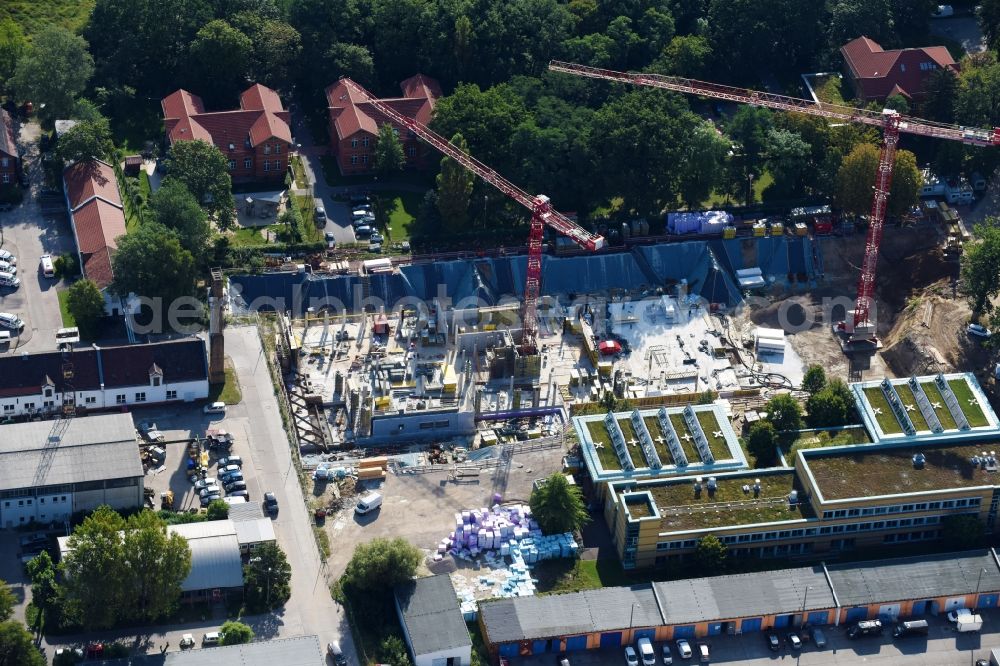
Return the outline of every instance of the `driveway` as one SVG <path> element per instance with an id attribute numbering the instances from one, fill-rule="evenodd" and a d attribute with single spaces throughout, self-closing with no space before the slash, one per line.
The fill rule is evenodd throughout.
<path id="1" fill-rule="evenodd" d="M 313 191 L 313 196 L 322 199 L 327 216 L 327 221 L 324 232 L 333 234 L 337 244 L 357 242 L 351 222 L 351 210 L 347 203 L 334 200 L 335 189 L 326 183 L 320 158 L 327 153 L 326 144 L 317 144 L 311 134 L 307 124 L 301 114 L 295 113 L 292 117 L 294 135 L 300 145 L 299 151 L 307 178 Z"/>
<path id="2" fill-rule="evenodd" d="M 25 192 L 25 201 L 10 212 L 0 213 L 0 240 L 3 248 L 17 255 L 21 286 L 16 291 L 5 288 L 0 293 L 0 311 L 15 313 L 25 321 L 25 327 L 20 337 L 14 340 L 8 349 L 0 349 L 4 353 L 36 352 L 55 349 L 55 333 L 62 325 L 56 289 L 58 280 L 44 278 L 39 269 L 39 260 L 42 254 L 49 254 L 54 258 L 66 252 L 75 252 L 72 230 L 64 217 L 45 217 L 38 203 L 37 196 L 42 186 L 42 178 L 38 146 L 39 126 L 32 122 L 21 126 L 18 140 L 31 184 L 30 190 Z"/>

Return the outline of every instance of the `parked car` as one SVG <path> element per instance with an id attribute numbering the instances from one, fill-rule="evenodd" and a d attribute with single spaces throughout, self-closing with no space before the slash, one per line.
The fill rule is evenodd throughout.
<path id="1" fill-rule="evenodd" d="M 384 238 L 379 232 L 375 231 L 370 237 L 370 243 L 379 243 L 379 244 L 384 242 Z"/>
<path id="2" fill-rule="evenodd" d="M 800 650 L 802 647 L 802 641 L 798 634 L 794 631 L 788 633 L 787 637 L 790 647 L 794 650 Z"/>
<path id="3" fill-rule="evenodd" d="M 644 666 L 655 666 L 656 661 L 655 654 L 652 644 L 649 638 L 644 637 L 637 640 L 637 650 Z"/>
<path id="4" fill-rule="evenodd" d="M 215 646 L 220 644 L 220 636 L 219 632 L 206 632 L 203 637 L 203 646 Z"/>
<path id="5" fill-rule="evenodd" d="M 201 479 L 195 482 L 194 486 L 196 490 L 200 491 L 203 489 L 210 487 L 218 487 L 218 482 L 216 478 L 212 477 Z"/>
<path id="6" fill-rule="evenodd" d="M 821 649 L 826 647 L 827 641 L 824 633 L 821 628 L 816 627 L 811 630 L 811 635 L 813 642 L 816 646 L 816 647 Z"/>
<path id="7" fill-rule="evenodd" d="M 676 642 L 676 646 L 679 654 L 682 659 L 689 659 L 693 656 L 693 652 L 689 643 L 686 639 L 678 639 Z"/>
<path id="8" fill-rule="evenodd" d="M 777 635 L 773 632 L 767 632 L 765 636 L 768 647 L 771 651 L 776 651 L 780 650 L 781 642 Z"/>
<path id="9" fill-rule="evenodd" d="M 965 608 L 960 608 L 947 612 L 947 618 L 948 620 L 953 623 L 957 622 L 959 617 L 968 615 L 972 615 L 972 610 Z"/>
<path id="10" fill-rule="evenodd" d="M 701 641 L 698 645 L 699 663 L 710 663 L 710 644 Z"/>
<path id="11" fill-rule="evenodd" d="M 970 323 L 967 328 L 967 332 L 971 335 L 987 339 L 991 337 L 992 333 L 989 329 L 979 324 Z"/>
<path id="12" fill-rule="evenodd" d="M 272 492 L 266 492 L 264 495 L 264 508 L 267 513 L 273 516 L 276 516 L 278 512 L 278 502 L 274 493 Z"/>
<path id="13" fill-rule="evenodd" d="M 231 465 L 235 465 L 240 468 L 242 468 L 243 462 L 241 456 L 237 455 L 233 455 L 221 458 L 218 462 L 219 468 L 225 468 Z"/>
<path id="14" fill-rule="evenodd" d="M 195 641 L 193 635 L 189 633 L 184 633 L 180 642 L 180 646 L 181 650 L 191 648 L 195 645 Z"/>
<path id="15" fill-rule="evenodd" d="M 230 492 L 227 489 L 228 498 L 240 498 L 246 501 L 249 501 L 249 492 L 245 489 L 237 489 Z"/>
<path id="16" fill-rule="evenodd" d="M 365 224 L 357 227 L 356 226 L 355 233 L 358 236 L 366 236 L 370 235 L 373 231 L 372 227 L 367 224 Z"/>
<path id="17" fill-rule="evenodd" d="M 849 628 L 847 632 L 848 638 L 853 639 L 865 636 L 881 635 L 883 628 L 881 621 L 877 620 L 869 620 L 861 621 Z"/>
<path id="18" fill-rule="evenodd" d="M 635 649 L 628 645 L 625 649 L 625 657 L 627 666 L 638 666 L 638 659 Z"/>
<path id="19" fill-rule="evenodd" d="M 17 257 L 7 250 L 0 249 L 0 260 L 4 261 L 12 265 L 17 265 Z"/>
<path id="20" fill-rule="evenodd" d="M 217 500 L 222 499 L 221 492 L 217 489 L 216 491 L 206 496 L 200 497 L 200 502 L 203 507 L 207 506 L 213 501 Z"/>
<path id="21" fill-rule="evenodd" d="M 226 486 L 234 483 L 238 481 L 246 481 L 241 473 L 235 473 L 226 476 L 220 477 L 222 482 L 223 486 Z"/>
<path id="22" fill-rule="evenodd" d="M 325 209 L 322 204 L 317 204 L 314 208 L 314 219 L 318 227 L 326 223 L 327 217 Z"/>
<path id="23" fill-rule="evenodd" d="M 231 494 L 237 491 L 242 490 L 246 490 L 246 481 L 241 479 L 233 481 L 224 485 L 227 494 Z"/>
<path id="24" fill-rule="evenodd" d="M 16 275 L 18 269 L 14 265 L 4 260 L 0 260 L 0 271 L 6 272 L 12 275 Z"/>
<path id="25" fill-rule="evenodd" d="M 209 404 L 204 407 L 204 413 L 209 414 L 213 414 L 220 413 L 224 414 L 226 411 L 226 403 L 218 401 Z"/>
<path id="26" fill-rule="evenodd" d="M 0 312 L 0 326 L 16 331 L 20 331 L 24 326 L 24 322 L 18 317 L 12 313 Z"/>
<path id="27" fill-rule="evenodd" d="M 9 287 L 15 289 L 19 288 L 21 280 L 11 273 L 8 272 L 0 271 L 0 286 Z"/>
<path id="28" fill-rule="evenodd" d="M 221 495 L 221 491 L 218 486 L 213 485 L 209 485 L 199 490 L 199 497 L 204 498 L 213 495 Z"/>
<path id="29" fill-rule="evenodd" d="M 570 662 L 568 658 L 565 653 L 561 653 L 557 655 L 556 662 L 556 666 L 570 666 Z"/>
<path id="30" fill-rule="evenodd" d="M 218 474 L 220 478 L 226 477 L 241 473 L 241 466 L 236 464 L 226 464 L 224 465 L 220 463 L 218 470 Z"/>
<path id="31" fill-rule="evenodd" d="M 673 663 L 672 656 L 670 648 L 668 644 L 664 644 L 661 649 L 662 655 L 662 659 L 664 666 L 671 666 Z"/>
<path id="32" fill-rule="evenodd" d="M 43 533 L 37 533 L 21 536 L 18 543 L 22 550 L 30 548 L 37 545 L 46 546 L 49 542 L 49 537 Z"/>
<path id="33" fill-rule="evenodd" d="M 334 249 L 336 245 L 336 239 L 334 233 L 330 232 L 326 232 L 324 235 L 325 240 L 328 249 Z"/>
<path id="34" fill-rule="evenodd" d="M 335 666 L 346 666 L 347 662 L 347 659 L 342 650 L 338 642 L 335 641 L 327 644 L 327 653 L 333 660 Z"/>

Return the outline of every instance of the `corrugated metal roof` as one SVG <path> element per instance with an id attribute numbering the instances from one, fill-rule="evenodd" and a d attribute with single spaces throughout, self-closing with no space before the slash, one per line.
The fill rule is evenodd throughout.
<path id="1" fill-rule="evenodd" d="M 654 588 L 661 604 L 665 625 L 677 625 L 708 621 L 800 612 L 834 607 L 836 602 L 822 568 L 817 566 L 735 575 L 654 583 Z"/>
<path id="2" fill-rule="evenodd" d="M 425 655 L 446 650 L 471 646 L 471 639 L 460 609 L 456 593 L 450 578 L 446 573 L 414 580 L 399 586 L 395 590 L 396 603 L 401 613 L 411 648 L 415 655 Z"/>
<path id="3" fill-rule="evenodd" d="M 228 665 L 253 666 L 321 666 L 327 663 L 317 635 L 306 636 L 255 642 L 243 645 L 211 647 L 132 657 L 122 659 L 97 662 L 106 666 L 213 666 Z M 196 635 L 196 641 L 201 638 Z"/>
<path id="4" fill-rule="evenodd" d="M 184 592 L 220 588 L 242 587 L 243 583 L 243 576 L 239 545 L 234 523 L 229 520 L 219 520 L 168 526 L 168 531 L 186 537 L 191 551 L 191 571 L 182 584 Z"/>
<path id="5" fill-rule="evenodd" d="M 0 426 L 0 490 L 135 477 L 142 477 L 143 473 L 131 415 L 118 413 L 81 417 L 68 420 L 32 422 Z"/>
<path id="6" fill-rule="evenodd" d="M 494 643 L 577 635 L 587 633 L 627 628 L 630 622 L 632 627 L 654 627 L 663 625 L 663 618 L 653 588 L 647 584 L 638 586 L 606 588 L 567 594 L 496 600 L 482 603 L 480 609 L 490 641 Z"/>
<path id="7" fill-rule="evenodd" d="M 960 596 L 981 591 L 1000 591 L 1000 570 L 992 552 L 988 550 L 959 553 L 952 553 L 837 565 L 827 567 L 841 605 L 846 607 L 914 599 L 924 599 L 949 596 Z"/>
<path id="8" fill-rule="evenodd" d="M 269 518 L 262 518 L 251 520 L 242 520 L 234 522 L 237 538 L 240 545 L 275 541 L 275 535 L 272 522 Z"/>
<path id="9" fill-rule="evenodd" d="M 244 503 L 234 504 L 229 506 L 228 518 L 235 523 L 247 520 L 254 520 L 264 517 L 263 509 L 260 503 L 256 502 L 246 502 Z"/>

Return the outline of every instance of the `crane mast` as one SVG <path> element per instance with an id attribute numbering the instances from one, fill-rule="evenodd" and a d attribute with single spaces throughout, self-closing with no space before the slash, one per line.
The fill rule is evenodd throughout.
<path id="1" fill-rule="evenodd" d="M 532 212 L 529 233 L 527 266 L 522 317 L 522 336 L 521 349 L 531 354 L 536 350 L 537 328 L 537 302 L 540 295 L 544 230 L 547 226 L 568 237 L 578 245 L 590 251 L 600 250 L 607 244 L 602 236 L 590 233 L 553 208 L 548 197 L 544 195 L 529 195 L 488 166 L 458 148 L 429 128 L 415 120 L 400 113 L 389 105 L 376 98 L 361 86 L 347 77 L 342 82 L 359 94 L 376 110 L 392 122 L 406 129 L 438 151 L 454 160 L 471 172 Z"/>
<path id="2" fill-rule="evenodd" d="M 894 161 L 901 132 L 957 141 L 970 145 L 985 146 L 1000 146 L 1000 127 L 989 130 L 941 123 L 903 116 L 889 109 L 879 112 L 839 105 L 822 103 L 781 95 L 684 78 L 646 73 L 624 72 L 559 61 L 550 61 L 549 70 L 601 80 L 654 87 L 688 94 L 779 110 L 806 114 L 846 122 L 858 123 L 880 128 L 883 135 L 862 269 L 859 279 L 855 308 L 841 328 L 855 340 L 875 341 L 876 332 L 875 323 L 872 317 L 877 273 L 877 262 L 885 221 L 886 208 L 893 176 Z"/>

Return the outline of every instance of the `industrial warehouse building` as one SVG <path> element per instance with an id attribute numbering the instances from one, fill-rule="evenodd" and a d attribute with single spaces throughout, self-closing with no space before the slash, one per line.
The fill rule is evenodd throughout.
<path id="1" fill-rule="evenodd" d="M 480 624 L 487 647 L 493 656 L 508 657 L 622 646 L 644 637 L 660 641 L 796 627 L 803 625 L 836 625 L 877 618 L 884 620 L 942 613 L 958 608 L 996 608 L 1000 591 L 1000 561 L 995 550 L 987 550 L 825 566 L 809 567 L 601 589 L 568 594 L 493 600 L 480 604 Z"/>
<path id="2" fill-rule="evenodd" d="M 397 587 L 394 593 L 396 609 L 411 656 L 415 666 L 469 666 L 471 662 L 471 641 L 450 576 L 445 573 L 410 581 Z"/>
<path id="3" fill-rule="evenodd" d="M 34 522 L 42 524 L 65 523 L 75 513 L 93 510 L 104 504 L 120 510 L 140 508 L 143 500 L 143 472 L 132 416 L 119 413 L 78 418 L 4 425 L 0 426 L 0 526 L 9 529 Z"/>
<path id="4" fill-rule="evenodd" d="M 323 666 L 328 663 L 316 635 L 255 641 L 247 644 L 227 646 L 215 646 L 210 649 L 174 650 L 161 654 L 135 655 L 122 659 L 99 662 L 107 666 L 217 666 L 221 664 L 236 664 L 243 666 Z"/>

